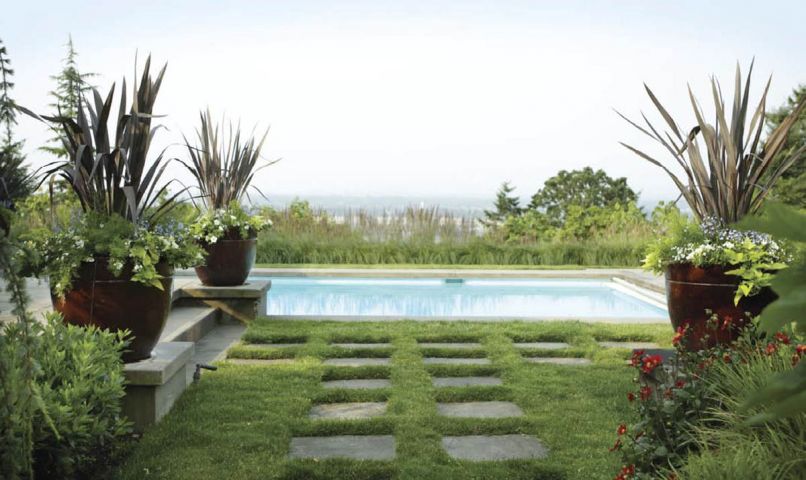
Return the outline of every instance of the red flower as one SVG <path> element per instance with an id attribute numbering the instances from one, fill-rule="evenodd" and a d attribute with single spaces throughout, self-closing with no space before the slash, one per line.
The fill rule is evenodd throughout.
<path id="1" fill-rule="evenodd" d="M 790 345 L 790 339 L 785 333 L 779 332 L 775 334 L 775 338 L 780 342 L 786 345 Z"/>
<path id="2" fill-rule="evenodd" d="M 725 353 L 723 356 L 723 362 L 726 363 L 730 363 L 732 362 L 732 358 L 730 354 L 729 353 Z"/>
<path id="3" fill-rule="evenodd" d="M 688 328 L 688 324 L 684 324 L 676 329 L 676 332 L 672 340 L 672 344 L 674 345 L 678 345 L 684 338 L 686 334 Z"/>
<path id="4" fill-rule="evenodd" d="M 616 475 L 613 480 L 627 480 L 627 478 L 624 473 L 620 473 Z"/>
<path id="5" fill-rule="evenodd" d="M 728 329 L 733 322 L 733 320 L 731 316 L 725 316 L 721 328 L 724 330 Z"/>
<path id="6" fill-rule="evenodd" d="M 617 429 L 617 435 L 621 436 L 627 432 L 627 426 L 624 424 L 620 424 Z"/>
<path id="7" fill-rule="evenodd" d="M 678 379 L 675 383 L 676 388 L 681 389 L 685 386 L 685 381 Z"/>
<path id="8" fill-rule="evenodd" d="M 652 388 L 648 386 L 643 386 L 640 390 L 639 392 L 641 400 L 643 401 L 648 400 L 652 393 Z"/>
<path id="9" fill-rule="evenodd" d="M 613 446 L 608 450 L 611 452 L 615 451 L 620 449 L 622 445 L 621 438 L 617 439 Z"/>
<path id="10" fill-rule="evenodd" d="M 806 354 L 806 344 L 798 344 L 796 348 L 796 353 L 799 357 L 805 354 Z"/>
<path id="11" fill-rule="evenodd" d="M 635 400 L 635 396 L 633 392 L 628 392 L 627 394 L 627 398 L 629 402 L 633 402 Z"/>
<path id="12" fill-rule="evenodd" d="M 636 465 L 632 464 L 631 465 L 623 466 L 621 470 L 621 473 L 631 476 L 635 474 L 635 466 Z"/>
<path id="13" fill-rule="evenodd" d="M 630 365 L 635 367 L 636 366 L 640 365 L 640 361 L 645 352 L 643 349 L 639 349 L 633 351 L 630 363 Z"/>
<path id="14" fill-rule="evenodd" d="M 662 363 L 662 357 L 659 355 L 648 355 L 642 358 L 642 371 L 647 374 L 650 374 L 658 366 Z"/>
<path id="15" fill-rule="evenodd" d="M 766 347 L 765 351 L 767 355 L 771 355 L 775 353 L 778 349 L 778 345 L 772 342 L 769 342 Z"/>

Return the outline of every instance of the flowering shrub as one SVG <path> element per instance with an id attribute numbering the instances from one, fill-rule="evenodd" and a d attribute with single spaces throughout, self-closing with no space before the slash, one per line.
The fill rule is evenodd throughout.
<path id="1" fill-rule="evenodd" d="M 42 230 L 26 235 L 26 262 L 30 271 L 38 276 L 44 275 L 49 278 L 52 292 L 61 297 L 70 289 L 82 263 L 93 262 L 99 257 L 108 257 L 109 270 L 118 277 L 126 267 L 131 267 L 133 281 L 162 289 L 161 276 L 156 269 L 157 262 L 164 261 L 174 267 L 187 268 L 203 262 L 202 250 L 188 238 L 182 225 L 161 226 L 150 228 L 146 225 L 135 224 L 117 215 L 107 216 L 86 212 L 66 228 L 60 231 Z"/>
<path id="2" fill-rule="evenodd" d="M 713 366 L 718 363 L 727 366 L 743 364 L 755 356 L 783 356 L 789 359 L 794 367 L 806 353 L 806 345 L 794 345 L 789 335 L 780 332 L 769 339 L 761 338 L 751 324 L 736 343 L 726 346 L 718 346 L 713 349 L 691 352 L 684 348 L 688 331 L 685 327 L 679 328 L 672 340 L 677 350 L 673 359 L 665 361 L 658 355 L 651 355 L 642 350 L 635 350 L 629 363 L 636 371 L 636 390 L 627 392 L 626 398 L 638 413 L 638 421 L 630 425 L 623 423 L 616 428 L 616 440 L 610 450 L 619 452 L 622 458 L 622 466 L 614 478 L 618 480 L 660 478 L 676 478 L 666 473 L 681 466 L 688 455 L 700 448 L 695 431 L 704 426 L 719 428 L 705 413 L 722 407 L 721 402 L 712 395 L 713 385 L 719 382 L 718 374 L 713 374 Z"/>
<path id="3" fill-rule="evenodd" d="M 191 234 L 195 239 L 208 244 L 216 243 L 220 239 L 246 239 L 262 230 L 271 226 L 272 222 L 266 217 L 249 215 L 238 203 L 233 202 L 225 209 L 218 209 L 209 211 L 200 217 L 191 227 Z"/>
<path id="4" fill-rule="evenodd" d="M 742 297 L 755 295 L 760 289 L 769 285 L 775 271 L 785 268 L 793 259 L 787 248 L 768 234 L 751 231 L 742 231 L 729 228 L 714 218 L 707 218 L 700 224 L 689 222 L 674 226 L 668 234 L 661 237 L 649 246 L 643 267 L 656 273 L 663 273 L 669 265 L 687 263 L 697 267 L 724 266 L 733 267 L 725 273 L 741 276 L 742 280 L 738 287 L 735 300 L 737 304 Z"/>

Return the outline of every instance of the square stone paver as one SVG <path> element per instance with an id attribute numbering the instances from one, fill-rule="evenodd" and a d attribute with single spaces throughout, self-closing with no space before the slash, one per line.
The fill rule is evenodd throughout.
<path id="1" fill-rule="evenodd" d="M 432 378 L 432 384 L 437 387 L 453 387 L 476 386 L 491 386 L 502 385 L 502 380 L 497 377 L 469 376 L 471 377 L 436 377 Z"/>
<path id="2" fill-rule="evenodd" d="M 423 359 L 424 364 L 443 365 L 488 365 L 492 363 L 488 358 L 461 358 L 439 357 L 427 357 Z"/>
<path id="3" fill-rule="evenodd" d="M 387 348 L 391 348 L 392 345 L 389 343 L 332 343 L 331 346 L 340 348 L 349 349 L 366 349 Z"/>
<path id="4" fill-rule="evenodd" d="M 526 357 L 526 361 L 533 363 L 540 363 L 560 365 L 587 365 L 592 364 L 590 360 L 586 358 L 566 357 Z"/>
<path id="5" fill-rule="evenodd" d="M 387 406 L 386 402 L 350 402 L 348 403 L 338 403 L 314 405 L 309 412 L 309 418 L 320 419 L 363 419 L 381 416 L 386 412 Z"/>
<path id="6" fill-rule="evenodd" d="M 493 461 L 523 459 L 536 459 L 545 458 L 548 454 L 547 448 L 534 437 L 520 434 L 512 434 L 508 435 L 494 435 L 448 436 L 442 438 L 442 446 L 453 459 L 476 461 Z"/>
<path id="7" fill-rule="evenodd" d="M 423 342 L 418 344 L 419 347 L 424 348 L 431 348 L 454 349 L 476 349 L 482 347 L 482 343 L 472 342 L 453 342 L 455 343 L 447 342 Z"/>
<path id="8" fill-rule="evenodd" d="M 286 365 L 295 363 L 297 361 L 294 359 L 247 359 L 231 358 L 226 360 L 229 361 L 227 362 L 237 365 L 263 366 L 282 365 Z"/>
<path id="9" fill-rule="evenodd" d="M 345 458 L 359 460 L 392 460 L 395 456 L 395 438 L 391 435 L 339 435 L 337 436 L 315 437 L 296 437 L 291 439 L 289 454 L 289 458 L 300 459 L 312 458 L 314 459 Z"/>
<path id="10" fill-rule="evenodd" d="M 659 344 L 652 342 L 624 342 L 602 341 L 598 341 L 598 345 L 605 348 L 620 348 L 629 350 L 638 349 L 644 349 L 659 348 Z"/>
<path id="11" fill-rule="evenodd" d="M 536 349 L 553 350 L 569 348 L 569 344 L 565 342 L 517 342 L 512 344 L 517 348 L 530 349 Z"/>
<path id="12" fill-rule="evenodd" d="M 322 384 L 324 388 L 329 389 L 377 389 L 391 387 L 391 382 L 387 379 L 349 379 L 345 380 L 339 380 L 323 381 Z"/>
<path id="13" fill-rule="evenodd" d="M 305 343 L 268 343 L 264 344 L 247 344 L 253 346 L 264 348 L 282 348 L 301 347 L 305 345 Z"/>
<path id="14" fill-rule="evenodd" d="M 494 418 L 519 417 L 524 415 L 522 410 L 515 404 L 511 402 L 499 401 L 481 401 L 477 402 L 443 403 L 437 403 L 437 410 L 439 415 L 450 417 L 485 418 Z"/>
<path id="15" fill-rule="evenodd" d="M 326 359 L 323 363 L 328 366 L 345 366 L 350 367 L 373 366 L 385 366 L 390 365 L 390 358 L 332 358 L 330 359 Z"/>

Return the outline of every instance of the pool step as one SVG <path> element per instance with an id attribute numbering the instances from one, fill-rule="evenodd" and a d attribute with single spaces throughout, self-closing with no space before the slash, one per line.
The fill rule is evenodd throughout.
<path id="1" fill-rule="evenodd" d="M 453 284 L 460 285 L 464 284 L 465 280 L 462 278 L 445 278 L 444 281 L 445 284 Z"/>

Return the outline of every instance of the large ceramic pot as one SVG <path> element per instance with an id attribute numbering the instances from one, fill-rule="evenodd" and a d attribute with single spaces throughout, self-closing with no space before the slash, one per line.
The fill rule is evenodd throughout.
<path id="1" fill-rule="evenodd" d="M 53 308 L 63 315 L 64 321 L 71 324 L 84 326 L 93 325 L 113 331 L 126 329 L 131 332 L 130 343 L 123 357 L 124 362 L 129 363 L 149 358 L 163 330 L 171 305 L 173 268 L 163 261 L 156 265 L 157 272 L 164 277 L 161 281 L 163 290 L 131 280 L 132 274 L 132 266 L 125 266 L 120 275 L 116 277 L 108 270 L 108 258 L 99 256 L 94 262 L 83 262 L 80 267 L 78 278 L 74 279 L 72 287 L 61 300 L 52 294 Z"/>
<path id="2" fill-rule="evenodd" d="M 223 238 L 219 239 L 213 244 L 205 243 L 201 245 L 206 252 L 206 261 L 204 265 L 195 268 L 198 277 L 204 285 L 213 286 L 236 286 L 244 284 L 255 263 L 256 255 L 256 233 L 251 233 L 247 239 L 241 238 L 240 233 L 237 229 L 230 229 Z"/>
<path id="3" fill-rule="evenodd" d="M 777 297 L 771 289 L 765 288 L 754 296 L 741 298 L 738 305 L 734 305 L 734 297 L 741 277 L 724 273 L 734 268 L 729 266 L 697 267 L 687 264 L 671 264 L 665 274 L 668 310 L 674 328 L 688 325 L 685 345 L 688 350 L 695 351 L 734 341 L 750 318 L 757 315 Z M 716 314 L 718 321 L 711 321 L 712 314 Z"/>

